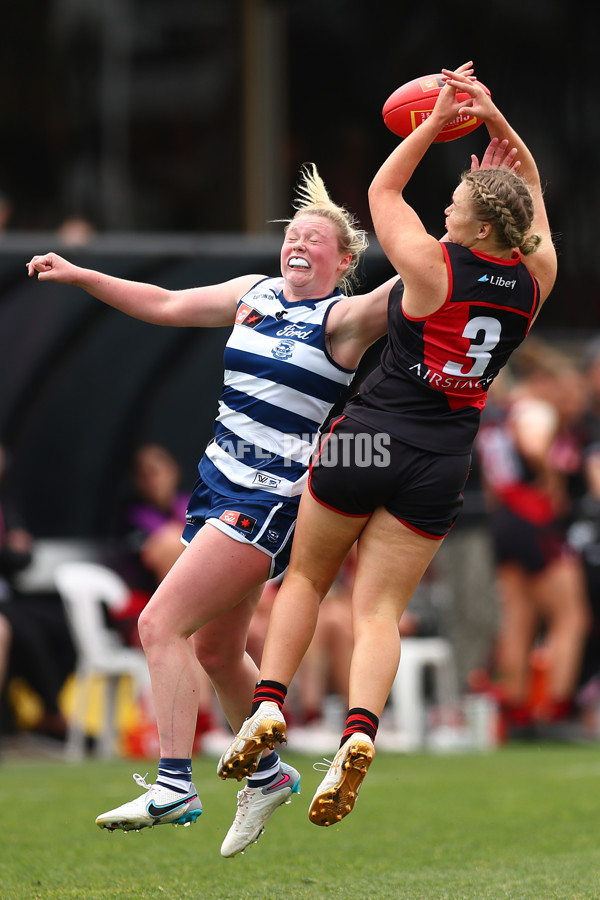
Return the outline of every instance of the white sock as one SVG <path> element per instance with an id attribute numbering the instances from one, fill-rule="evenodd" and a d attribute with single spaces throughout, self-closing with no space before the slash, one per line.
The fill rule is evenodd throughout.
<path id="1" fill-rule="evenodd" d="M 258 787 L 267 785 L 276 778 L 280 770 L 280 759 L 276 751 L 275 751 L 267 757 L 260 760 L 257 770 L 252 776 L 248 777 L 247 782 L 249 787 Z"/>

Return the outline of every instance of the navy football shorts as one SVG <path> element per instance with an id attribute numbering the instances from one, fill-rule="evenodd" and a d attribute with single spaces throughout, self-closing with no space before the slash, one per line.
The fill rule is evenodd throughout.
<path id="1" fill-rule="evenodd" d="M 402 442 L 385 433 L 375 431 L 347 416 L 343 416 L 333 422 L 331 428 L 321 436 L 316 457 L 311 466 L 309 478 L 309 490 L 317 501 L 340 513 L 350 516 L 369 516 L 377 507 L 383 507 L 410 529 L 428 538 L 442 539 L 452 527 L 463 504 L 463 492 L 470 470 L 471 454 L 446 455 L 417 448 Z"/>
<path id="2" fill-rule="evenodd" d="M 187 523 L 183 531 L 182 541 L 188 545 L 201 527 L 207 522 L 235 540 L 253 545 L 271 558 L 270 579 L 285 571 L 289 563 L 292 540 L 298 509 L 299 497 L 290 498 L 257 499 L 251 491 L 245 491 L 236 484 L 234 497 L 212 490 L 200 476 L 196 482 L 189 502 L 186 517 Z"/>

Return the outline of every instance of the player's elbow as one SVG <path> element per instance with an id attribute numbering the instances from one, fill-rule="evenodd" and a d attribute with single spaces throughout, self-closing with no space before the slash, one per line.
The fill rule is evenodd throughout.
<path id="1" fill-rule="evenodd" d="M 379 181 L 377 175 L 371 183 L 368 190 L 368 198 L 371 209 L 378 203 L 381 195 L 381 189 Z"/>

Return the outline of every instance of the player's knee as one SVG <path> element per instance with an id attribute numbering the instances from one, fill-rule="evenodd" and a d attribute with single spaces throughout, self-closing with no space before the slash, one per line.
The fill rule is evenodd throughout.
<path id="1" fill-rule="evenodd" d="M 168 635 L 168 628 L 165 628 L 164 622 L 158 617 L 156 613 L 151 607 L 147 606 L 141 612 L 138 619 L 138 633 L 144 650 L 147 650 L 157 643 L 163 642 Z"/>

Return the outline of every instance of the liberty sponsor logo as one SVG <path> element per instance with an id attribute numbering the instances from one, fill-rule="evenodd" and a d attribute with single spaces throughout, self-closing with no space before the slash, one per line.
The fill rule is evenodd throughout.
<path id="1" fill-rule="evenodd" d="M 486 274 L 477 279 L 478 282 L 482 282 L 497 286 L 504 287 L 513 290 L 516 284 L 516 279 L 508 280 L 499 275 L 493 275 L 489 276 Z"/>
<path id="2" fill-rule="evenodd" d="M 226 510 L 219 516 L 220 520 L 227 524 L 237 528 L 245 533 L 251 534 L 256 524 L 256 519 L 238 511 Z"/>
<path id="3" fill-rule="evenodd" d="M 238 308 L 235 319 L 235 324 L 242 325 L 247 327 L 254 328 L 264 320 L 265 316 L 255 309 L 243 303 Z"/>

